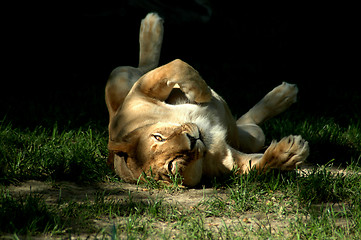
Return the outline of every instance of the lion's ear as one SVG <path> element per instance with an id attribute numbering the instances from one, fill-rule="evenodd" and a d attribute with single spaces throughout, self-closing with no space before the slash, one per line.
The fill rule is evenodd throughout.
<path id="1" fill-rule="evenodd" d="M 128 154 L 124 152 L 121 152 L 109 151 L 108 159 L 107 164 L 115 173 L 125 181 L 131 183 L 135 183 L 137 179 L 134 172 L 132 171 L 131 170 L 127 164 L 128 161 L 133 161 L 133 159 L 130 159 Z"/>
<path id="2" fill-rule="evenodd" d="M 141 131 L 135 130 L 130 133 L 123 137 L 122 137 L 120 141 L 113 141 L 110 139 L 108 143 L 109 155 L 108 160 L 108 164 L 114 169 L 115 173 L 119 176 L 124 180 L 128 182 L 135 182 L 138 176 L 139 168 L 136 157 L 137 149 L 140 135 L 139 135 Z"/>
<path id="3" fill-rule="evenodd" d="M 128 155 L 125 153 L 121 152 L 114 155 L 114 169 L 115 173 L 119 176 L 125 181 L 130 183 L 134 183 L 137 181 L 137 177 L 134 174 L 129 168 L 127 164 L 128 159 Z"/>
<path id="4" fill-rule="evenodd" d="M 135 156 L 142 128 L 139 128 L 135 130 L 122 137 L 118 140 L 109 139 L 108 146 L 109 151 L 120 152 L 124 152 L 125 154 L 126 152 L 129 157 L 133 157 Z"/>

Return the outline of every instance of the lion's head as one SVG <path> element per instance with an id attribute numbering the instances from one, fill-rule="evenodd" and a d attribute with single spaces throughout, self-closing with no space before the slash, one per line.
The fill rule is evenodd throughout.
<path id="1" fill-rule="evenodd" d="M 109 141 L 109 147 L 110 153 L 108 163 L 114 164 L 114 168 L 117 174 L 127 181 L 134 182 L 144 171 L 147 175 L 151 173 L 156 180 L 163 180 L 170 181 L 170 176 L 178 172 L 183 178 L 183 184 L 189 186 L 194 186 L 199 182 L 202 176 L 202 160 L 206 150 L 202 133 L 196 124 L 190 123 L 183 124 L 165 123 L 156 123 L 138 128 L 122 137 L 120 141 Z"/>

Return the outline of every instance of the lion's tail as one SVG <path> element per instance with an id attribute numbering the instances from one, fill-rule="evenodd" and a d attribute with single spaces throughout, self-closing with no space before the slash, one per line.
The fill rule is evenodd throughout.
<path id="1" fill-rule="evenodd" d="M 163 19 L 156 13 L 150 13 L 142 20 L 141 24 L 139 38 L 140 47 L 139 58 L 139 64 L 138 68 L 145 73 L 157 67 L 159 63 L 161 48 L 163 37 Z"/>

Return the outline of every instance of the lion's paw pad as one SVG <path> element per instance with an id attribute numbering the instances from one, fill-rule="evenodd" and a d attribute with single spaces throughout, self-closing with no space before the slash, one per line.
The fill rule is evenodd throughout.
<path id="1" fill-rule="evenodd" d="M 283 170 L 290 170 L 294 169 L 304 161 L 308 157 L 309 153 L 309 149 L 308 142 L 304 140 L 301 136 L 292 136 L 292 135 L 282 139 L 278 143 L 274 141 L 271 145 L 266 151 L 264 157 L 265 157 L 266 165 L 271 168 L 277 168 Z"/>

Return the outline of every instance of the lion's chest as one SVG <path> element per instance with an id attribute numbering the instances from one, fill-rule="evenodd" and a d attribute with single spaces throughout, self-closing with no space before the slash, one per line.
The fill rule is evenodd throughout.
<path id="1" fill-rule="evenodd" d="M 168 106 L 169 112 L 169 116 L 167 120 L 173 122 L 181 124 L 192 122 L 190 123 L 195 123 L 201 128 L 205 128 L 202 130 L 207 130 L 211 127 L 212 123 L 218 122 L 216 120 L 217 117 L 211 114 L 207 106 L 204 106 L 192 104 L 181 104 L 179 105 L 170 105 Z"/>

